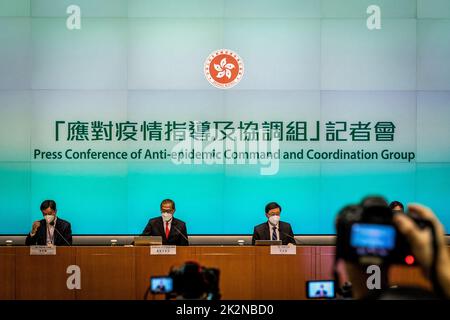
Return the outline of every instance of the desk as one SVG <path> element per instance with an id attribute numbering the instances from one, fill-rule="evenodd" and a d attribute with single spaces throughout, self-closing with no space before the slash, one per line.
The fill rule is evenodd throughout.
<path id="1" fill-rule="evenodd" d="M 221 272 L 220 277 L 220 286 L 223 299 L 305 299 L 305 280 L 331 279 L 334 254 L 334 246 L 305 246 L 297 247 L 297 255 L 270 255 L 270 247 L 257 247 L 245 246 L 227 247 L 201 246 L 177 247 L 177 255 L 150 255 L 150 247 L 58 247 L 56 256 L 30 256 L 29 247 L 0 247 L 0 299 L 143 299 L 149 284 L 149 276 L 167 275 L 172 266 L 178 266 L 187 261 L 196 261 L 205 266 L 219 268 Z M 391 271 L 391 284 L 430 286 L 417 267 L 394 266 Z M 66 271 L 69 265 L 78 265 L 81 270 L 81 290 L 67 290 L 66 282 L 69 275 Z M 148 298 L 163 298 L 160 296 L 153 297 Z"/>

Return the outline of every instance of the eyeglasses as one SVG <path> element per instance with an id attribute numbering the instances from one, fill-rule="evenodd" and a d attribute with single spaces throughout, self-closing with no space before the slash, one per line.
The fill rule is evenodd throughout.
<path id="1" fill-rule="evenodd" d="M 266 215 L 271 216 L 280 216 L 280 213 L 269 213 Z"/>

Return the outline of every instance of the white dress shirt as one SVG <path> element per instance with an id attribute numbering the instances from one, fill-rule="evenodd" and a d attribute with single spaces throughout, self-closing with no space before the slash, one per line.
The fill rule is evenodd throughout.
<path id="1" fill-rule="evenodd" d="M 166 225 L 168 222 L 169 233 L 170 235 L 171 225 L 171 224 L 173 220 L 173 218 L 169 221 L 166 223 L 166 220 L 165 222 L 163 218 L 162 217 L 163 221 L 163 230 L 165 235 L 166 231 Z"/>
<path id="2" fill-rule="evenodd" d="M 274 226 L 269 222 L 268 221 L 269 228 L 269 232 L 270 240 L 274 240 L 272 238 L 273 230 Z M 279 227 L 279 223 L 274 227 L 276 227 L 276 231 L 277 239 L 275 240 L 281 240 L 280 238 Z"/>
<path id="3" fill-rule="evenodd" d="M 47 227 L 46 242 L 48 244 L 54 244 L 54 235 L 56 223 L 56 215 L 53 222 L 55 223 L 53 225 L 47 224 L 46 227 Z"/>

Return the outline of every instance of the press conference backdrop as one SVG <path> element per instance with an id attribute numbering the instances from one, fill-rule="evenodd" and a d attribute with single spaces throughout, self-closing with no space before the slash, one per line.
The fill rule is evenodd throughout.
<path id="1" fill-rule="evenodd" d="M 141 232 L 149 218 L 159 214 L 159 202 L 165 198 L 175 199 L 177 207 L 176 216 L 186 221 L 190 234 L 249 234 L 254 225 L 264 221 L 264 205 L 270 201 L 277 201 L 283 206 L 282 219 L 292 222 L 295 234 L 332 234 L 335 214 L 345 204 L 360 200 L 362 196 L 375 193 L 406 203 L 416 201 L 432 206 L 449 231 L 450 222 L 450 0 L 222 0 L 0 0 L 0 230 L 0 234 L 20 234 L 28 232 L 33 221 L 41 217 L 39 206 L 43 199 L 56 199 L 60 217 L 71 221 L 74 234 L 133 234 Z M 231 132 L 248 133 L 245 128 L 274 129 L 279 136 L 279 165 L 271 174 L 261 174 L 268 164 L 260 160 L 255 164 L 218 163 L 176 164 L 168 157 L 157 158 L 156 153 L 170 152 L 179 141 L 169 138 L 171 133 L 183 134 L 182 128 L 192 129 L 192 121 L 198 121 L 203 129 L 218 129 L 218 141 L 232 143 Z M 210 54 L 218 49 L 229 49 L 239 55 L 245 65 L 242 80 L 232 88 L 220 89 L 210 85 L 204 74 L 204 64 Z M 78 152 L 85 152 L 124 152 L 129 158 L 79 159 Z M 131 153 L 143 150 L 140 158 L 131 159 Z M 261 134 L 255 141 L 270 141 Z M 154 158 L 143 158 L 148 149 Z M 369 9 L 371 5 L 378 6 L 379 12 Z"/>

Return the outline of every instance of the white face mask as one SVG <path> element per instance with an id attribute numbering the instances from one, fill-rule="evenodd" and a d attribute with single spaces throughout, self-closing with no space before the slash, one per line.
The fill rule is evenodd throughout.
<path id="1" fill-rule="evenodd" d="M 172 220 L 173 216 L 173 214 L 168 213 L 164 212 L 163 214 L 162 212 L 162 217 L 165 222 L 170 222 L 168 221 Z"/>
<path id="2" fill-rule="evenodd" d="M 272 225 L 276 226 L 274 225 L 277 225 L 280 220 L 280 216 L 278 215 L 274 215 L 269 217 L 269 221 Z"/>
<path id="3" fill-rule="evenodd" d="M 45 215 L 44 217 L 47 223 L 48 224 L 49 224 L 54 221 L 55 217 L 54 215 Z"/>

